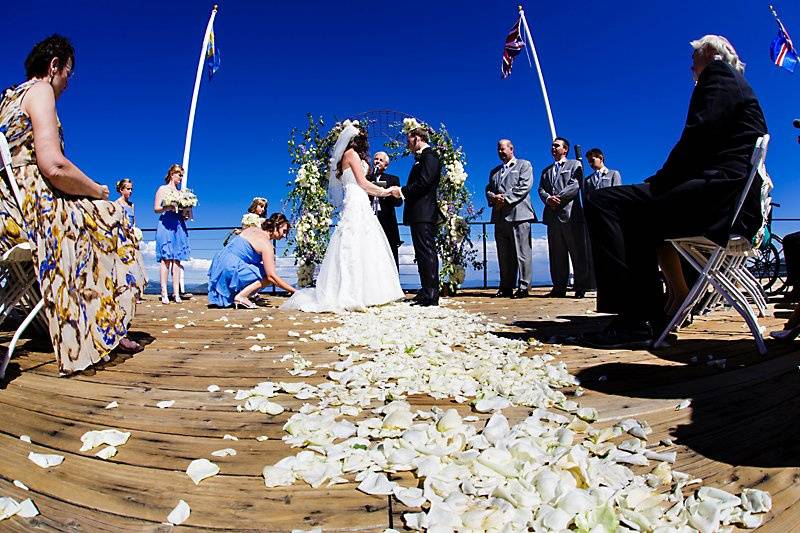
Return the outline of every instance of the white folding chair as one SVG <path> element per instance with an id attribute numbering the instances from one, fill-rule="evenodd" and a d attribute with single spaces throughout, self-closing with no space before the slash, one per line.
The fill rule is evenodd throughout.
<path id="1" fill-rule="evenodd" d="M 747 324 L 755 340 L 759 353 L 764 355 L 767 350 L 757 318 L 749 300 L 753 301 L 762 317 L 766 309 L 766 301 L 759 285 L 745 267 L 745 259 L 755 251 L 750 240 L 738 235 L 731 235 L 727 245 L 722 247 L 703 237 L 694 237 L 675 239 L 669 241 L 686 260 L 700 275 L 676 314 L 672 318 L 655 342 L 654 347 L 663 347 L 665 338 L 677 325 L 682 324 L 688 315 L 697 304 L 702 301 L 704 308 L 709 309 L 722 298 L 740 314 Z M 751 159 L 751 170 L 743 190 L 738 200 L 732 221 L 737 219 L 757 173 L 765 180 L 769 179 L 765 167 L 765 162 L 770 135 L 765 135 L 757 140 Z M 714 294 L 707 295 L 708 290 L 713 290 Z"/>
<path id="2" fill-rule="evenodd" d="M 30 311 L 16 330 L 5 354 L 0 356 L 0 379 L 4 379 L 7 366 L 21 335 L 33 320 L 39 315 L 44 303 L 38 291 L 38 281 L 29 242 L 24 242 L 13 247 L 4 253 L 0 259 L 0 325 L 5 320 L 13 308 L 20 307 L 31 307 Z M 7 179 L 20 210 L 22 209 L 22 196 L 13 172 L 9 147 L 5 136 L 0 132 L 0 161 L 2 165 L 2 177 Z"/>

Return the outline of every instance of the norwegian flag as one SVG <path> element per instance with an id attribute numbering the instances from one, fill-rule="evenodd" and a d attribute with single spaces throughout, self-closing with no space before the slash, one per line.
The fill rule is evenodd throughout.
<path id="1" fill-rule="evenodd" d="M 522 20 L 521 16 L 514 25 L 506 38 L 504 48 L 501 66 L 501 76 L 503 80 L 510 76 L 513 62 L 525 46 L 522 36 L 522 30 L 521 28 Z"/>
<path id="2" fill-rule="evenodd" d="M 772 13 L 775 17 L 778 27 L 778 34 L 771 44 L 770 53 L 771 58 L 775 65 L 793 73 L 795 67 L 799 60 L 798 55 L 789 36 L 787 31 L 778 17 L 774 9 L 770 6 Z"/>

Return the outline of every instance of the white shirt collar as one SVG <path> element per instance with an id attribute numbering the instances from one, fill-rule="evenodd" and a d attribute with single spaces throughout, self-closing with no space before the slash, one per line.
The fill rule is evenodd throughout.
<path id="1" fill-rule="evenodd" d="M 422 147 L 415 152 L 417 154 L 421 154 L 425 149 L 429 147 L 429 144 L 423 143 Z"/>
<path id="2" fill-rule="evenodd" d="M 610 171 L 603 165 L 599 170 L 595 171 L 596 174 L 600 176 L 604 176 L 605 175 Z"/>

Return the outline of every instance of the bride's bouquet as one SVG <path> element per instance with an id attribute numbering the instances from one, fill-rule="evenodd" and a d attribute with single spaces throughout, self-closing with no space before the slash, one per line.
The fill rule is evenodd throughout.
<path id="1" fill-rule="evenodd" d="M 250 227 L 261 227 L 266 218 L 260 217 L 254 213 L 247 213 L 242 217 L 241 224 L 243 229 Z"/>

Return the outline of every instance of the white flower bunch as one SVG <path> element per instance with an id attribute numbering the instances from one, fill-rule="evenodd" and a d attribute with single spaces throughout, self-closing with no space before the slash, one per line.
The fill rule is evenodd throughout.
<path id="1" fill-rule="evenodd" d="M 317 165 L 312 162 L 305 162 L 298 170 L 295 178 L 295 182 L 302 187 L 311 187 L 316 185 L 319 183 L 320 173 Z"/>
<path id="2" fill-rule="evenodd" d="M 195 207 L 198 203 L 197 197 L 191 190 L 187 188 L 179 191 L 178 207 L 183 208 L 190 208 Z"/>
<path id="3" fill-rule="evenodd" d="M 407 134 L 416 129 L 422 128 L 424 126 L 413 117 L 408 117 L 403 119 L 403 132 Z"/>
<path id="4" fill-rule="evenodd" d="M 446 176 L 448 180 L 456 186 L 460 186 L 464 184 L 468 175 L 465 171 L 463 164 L 457 160 L 450 164 L 446 165 Z"/>
<path id="5" fill-rule="evenodd" d="M 161 203 L 162 207 L 172 206 L 173 207 L 178 207 L 180 200 L 180 191 L 175 189 L 169 188 L 163 197 Z"/>
<path id="6" fill-rule="evenodd" d="M 265 219 L 261 217 L 254 213 L 247 213 L 242 217 L 241 224 L 242 228 L 255 227 L 260 227 L 263 223 Z"/>

